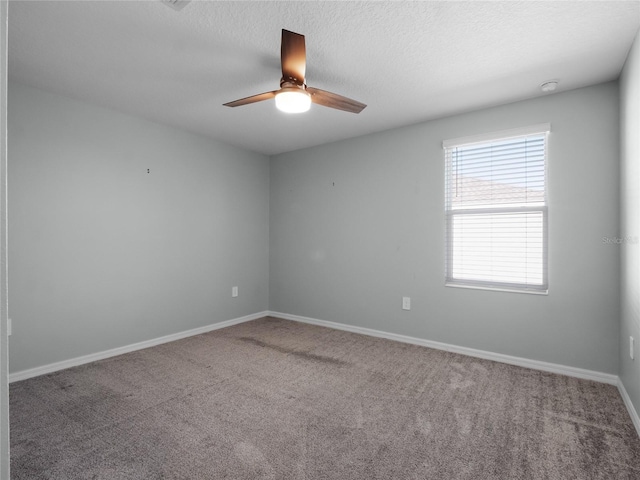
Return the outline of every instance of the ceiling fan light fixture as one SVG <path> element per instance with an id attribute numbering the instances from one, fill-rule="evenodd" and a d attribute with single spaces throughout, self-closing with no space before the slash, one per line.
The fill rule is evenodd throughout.
<path id="1" fill-rule="evenodd" d="M 277 108 L 282 111 L 288 113 L 302 113 L 307 111 L 310 109 L 311 101 L 311 97 L 309 93 L 302 89 L 293 87 L 295 88 L 283 88 L 275 95 L 275 103 Z"/>

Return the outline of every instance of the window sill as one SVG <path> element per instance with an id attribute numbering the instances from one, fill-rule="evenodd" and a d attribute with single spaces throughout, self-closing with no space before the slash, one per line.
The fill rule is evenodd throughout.
<path id="1" fill-rule="evenodd" d="M 516 293 L 534 295 L 548 296 L 548 290 L 533 290 L 517 289 L 515 288 L 511 289 L 503 287 L 494 287 L 474 285 L 470 285 L 455 283 L 451 283 L 447 282 L 444 287 L 449 287 L 467 289 L 492 291 L 501 292 Z"/>

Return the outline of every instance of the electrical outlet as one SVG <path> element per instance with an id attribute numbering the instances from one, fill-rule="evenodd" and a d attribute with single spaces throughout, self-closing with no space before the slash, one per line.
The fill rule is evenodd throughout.
<path id="1" fill-rule="evenodd" d="M 405 310 L 410 310 L 411 308 L 411 301 L 410 297 L 403 297 L 402 300 L 402 309 Z"/>
<path id="2" fill-rule="evenodd" d="M 238 297 L 238 288 L 237 286 L 233 286 L 232 289 L 232 297 Z"/>
<path id="3" fill-rule="evenodd" d="M 631 335 L 629 338 L 629 343 L 630 349 L 629 353 L 632 360 L 634 359 L 634 339 Z"/>

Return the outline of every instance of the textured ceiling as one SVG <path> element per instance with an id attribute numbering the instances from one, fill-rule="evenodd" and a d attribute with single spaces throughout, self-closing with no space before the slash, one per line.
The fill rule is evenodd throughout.
<path id="1" fill-rule="evenodd" d="M 640 25 L 640 1 L 507 1 L 275 2 L 193 1 L 177 12 L 159 1 L 10 1 L 9 5 L 9 76 L 12 80 L 208 136 L 258 152 L 273 154 L 352 137 L 457 113 L 542 95 L 538 85 L 549 79 L 560 80 L 558 92 L 616 79 Z M 236 108 L 222 107 L 225 102 L 278 88 L 280 76 L 279 53 L 282 27 L 306 35 L 308 85 L 341 94 L 369 104 L 359 116 L 314 105 L 309 113 L 293 115 L 277 111 L 273 100 Z"/>

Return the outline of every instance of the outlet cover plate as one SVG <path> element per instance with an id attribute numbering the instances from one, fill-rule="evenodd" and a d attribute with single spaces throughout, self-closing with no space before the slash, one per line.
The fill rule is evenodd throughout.
<path id="1" fill-rule="evenodd" d="M 405 310 L 411 310 L 411 301 L 410 297 L 403 297 L 402 300 L 402 309 Z"/>

